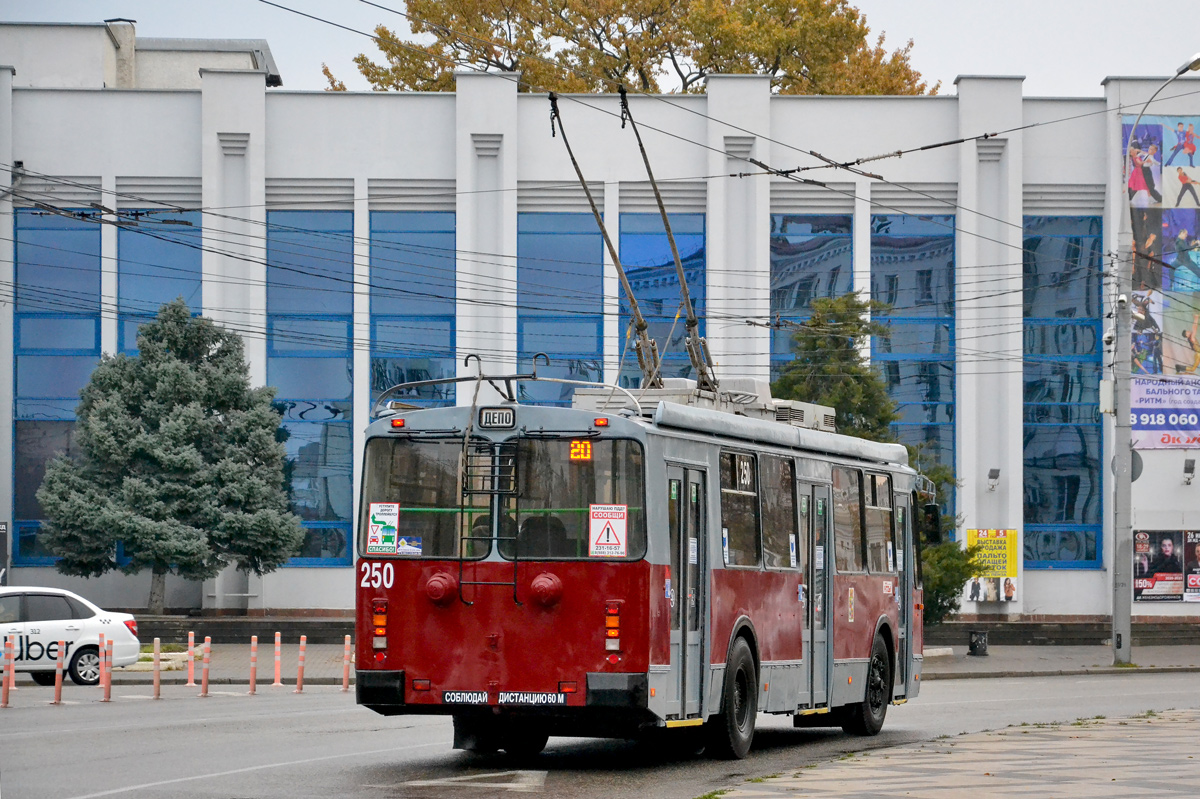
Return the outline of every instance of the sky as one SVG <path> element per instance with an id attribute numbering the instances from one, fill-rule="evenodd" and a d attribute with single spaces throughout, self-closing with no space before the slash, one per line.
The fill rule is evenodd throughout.
<path id="1" fill-rule="evenodd" d="M 1025 75 L 1025 96 L 1100 96 L 1105 76 L 1126 75 L 1167 76 L 1200 48 L 1200 20 L 1194 0 L 1143 0 L 1137 3 L 1097 0 L 854 0 L 874 33 L 885 32 L 889 50 L 913 40 L 912 62 L 931 84 L 942 82 L 941 93 L 954 93 L 953 80 L 958 75 Z M 0 21 L 96 22 L 119 16 L 136 20 L 139 36 L 267 39 L 287 89 L 324 89 L 326 84 L 320 70 L 323 61 L 353 90 L 369 89 L 351 62 L 355 54 L 377 54 L 369 38 L 270 7 L 257 0 L 0 0 Z M 398 31 L 406 29 L 402 18 L 354 0 L 276 0 L 280 3 L 367 32 L 381 22 Z M 379 5 L 403 8 L 402 0 L 378 0 Z"/>

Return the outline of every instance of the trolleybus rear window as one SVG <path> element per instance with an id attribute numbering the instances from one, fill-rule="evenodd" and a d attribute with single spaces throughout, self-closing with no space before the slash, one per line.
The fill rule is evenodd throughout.
<path id="1" fill-rule="evenodd" d="M 492 528 L 489 509 L 490 495 L 483 490 L 486 477 L 470 474 L 464 477 L 462 440 L 414 440 L 378 437 L 367 441 L 360 529 L 360 551 L 367 556 L 458 558 L 461 539 L 463 557 L 485 557 L 489 551 Z M 463 479 L 475 491 L 463 492 Z"/>
<path id="2" fill-rule="evenodd" d="M 517 531 L 517 557 L 521 560 L 570 559 L 597 560 L 641 559 L 646 549 L 645 515 L 644 460 L 641 444 L 631 440 L 607 439 L 563 439 L 520 439 L 517 448 L 517 497 L 505 497 L 506 516 L 514 520 Z M 502 539 L 499 546 L 502 557 L 513 558 L 513 542 Z"/>

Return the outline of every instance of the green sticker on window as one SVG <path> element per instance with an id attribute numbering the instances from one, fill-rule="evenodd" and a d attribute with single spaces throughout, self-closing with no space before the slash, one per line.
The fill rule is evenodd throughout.
<path id="1" fill-rule="evenodd" d="M 824 499 L 817 499 L 817 516 L 823 516 L 825 512 L 825 503 Z"/>
<path id="2" fill-rule="evenodd" d="M 698 501 L 698 484 L 691 484 L 691 501 L 694 502 Z"/>
<path id="3" fill-rule="evenodd" d="M 678 481 L 670 481 L 670 499 L 675 501 L 678 497 Z"/>
<path id="4" fill-rule="evenodd" d="M 807 515 L 809 511 L 808 501 L 808 497 L 800 497 L 800 513 L 803 515 Z"/>

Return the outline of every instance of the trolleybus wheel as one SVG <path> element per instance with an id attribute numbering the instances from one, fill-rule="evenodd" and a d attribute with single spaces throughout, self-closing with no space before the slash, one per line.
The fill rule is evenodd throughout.
<path id="1" fill-rule="evenodd" d="M 501 748 L 501 739 L 497 726 L 490 717 L 464 715 L 456 714 L 453 718 L 454 738 L 452 747 L 478 754 L 491 754 Z"/>
<path id="2" fill-rule="evenodd" d="M 739 636 L 732 647 L 725 673 L 722 712 L 705 722 L 708 733 L 708 751 L 713 756 L 726 759 L 740 759 L 745 757 L 750 749 L 754 734 L 757 710 L 757 676 L 750 648 L 745 639 Z"/>
<path id="3" fill-rule="evenodd" d="M 846 706 L 843 711 L 842 722 L 843 730 L 848 733 L 865 736 L 873 736 L 879 733 L 883 726 L 890 698 L 892 685 L 890 660 L 887 648 L 881 637 L 876 636 L 873 643 L 871 658 L 869 663 L 864 698 L 862 702 Z"/>
<path id="4" fill-rule="evenodd" d="M 542 752 L 548 741 L 548 733 L 534 728 L 514 727 L 506 732 L 501 746 L 510 757 L 520 759 L 534 756 Z"/>

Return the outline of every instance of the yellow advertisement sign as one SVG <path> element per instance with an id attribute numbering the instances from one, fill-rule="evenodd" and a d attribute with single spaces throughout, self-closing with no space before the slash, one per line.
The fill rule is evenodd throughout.
<path id="1" fill-rule="evenodd" d="M 1018 537 L 1017 530 L 991 529 L 967 529 L 968 546 L 980 545 L 978 559 L 983 568 L 979 576 L 986 578 L 1016 578 L 1018 573 Z"/>

